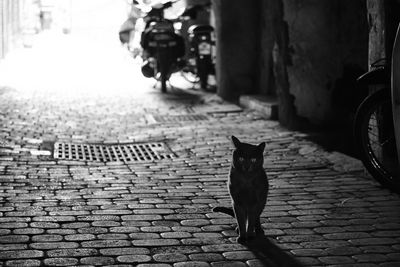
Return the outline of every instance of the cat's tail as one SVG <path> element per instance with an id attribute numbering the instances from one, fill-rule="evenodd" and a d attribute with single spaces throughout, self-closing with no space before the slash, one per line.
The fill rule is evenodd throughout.
<path id="1" fill-rule="evenodd" d="M 219 212 L 224 213 L 233 217 L 235 217 L 235 216 L 234 212 L 232 208 L 222 207 L 215 207 L 211 210 L 214 212 Z"/>

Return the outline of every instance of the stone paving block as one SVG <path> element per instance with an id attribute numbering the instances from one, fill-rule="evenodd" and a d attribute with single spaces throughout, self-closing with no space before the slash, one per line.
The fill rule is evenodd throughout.
<path id="1" fill-rule="evenodd" d="M 296 259 L 304 266 L 319 266 L 323 265 L 318 259 L 311 257 L 297 257 Z"/>
<path id="2" fill-rule="evenodd" d="M 48 234 L 63 235 L 72 235 L 77 233 L 77 231 L 73 229 L 49 229 L 46 231 Z"/>
<path id="3" fill-rule="evenodd" d="M 70 249 L 66 248 L 68 249 L 59 249 L 51 250 L 47 251 L 47 255 L 50 257 L 54 257 L 58 258 L 65 257 L 76 257 L 91 256 L 99 254 L 97 253 L 99 252 L 95 249 L 81 249 L 83 248 Z"/>
<path id="4" fill-rule="evenodd" d="M 238 261 L 225 261 L 221 262 L 212 262 L 211 265 L 213 267 L 245 267 L 246 265 L 245 263 Z"/>
<path id="5" fill-rule="evenodd" d="M 30 267 L 41 266 L 41 264 L 40 260 L 32 260 L 28 259 L 26 260 L 10 260 L 5 263 L 6 265 L 4 266 L 23 267 Z"/>
<path id="6" fill-rule="evenodd" d="M 381 254 L 371 253 L 372 254 L 367 254 L 357 255 L 351 256 L 358 262 L 365 262 L 369 263 L 378 262 L 383 262 L 388 261 L 388 257 L 385 255 Z"/>
<path id="7" fill-rule="evenodd" d="M 319 257 L 318 259 L 324 264 L 331 264 L 329 265 L 336 264 L 348 264 L 355 263 L 355 260 L 350 257 L 344 256 L 328 256 L 324 257 Z"/>
<path id="8" fill-rule="evenodd" d="M 107 232 L 108 231 L 107 228 L 103 227 L 87 226 L 89 227 L 80 228 L 77 230 L 79 234 L 102 234 Z"/>
<path id="9" fill-rule="evenodd" d="M 346 255 L 355 255 L 359 253 L 361 251 L 360 248 L 348 246 L 344 246 L 342 247 L 337 247 L 329 248 L 325 249 L 326 253 L 327 253 L 330 255 L 335 255 L 339 256 Z"/>
<path id="10" fill-rule="evenodd" d="M 262 260 L 257 259 L 254 259 L 246 261 L 246 264 L 250 267 L 263 267 L 265 266 L 264 262 L 260 261 Z"/>
<path id="11" fill-rule="evenodd" d="M 192 234 L 191 234 L 187 232 L 166 232 L 159 234 L 164 238 L 168 238 L 166 239 L 170 238 L 175 239 L 173 238 L 179 239 L 184 238 L 188 238 L 192 237 Z"/>
<path id="12" fill-rule="evenodd" d="M 79 262 L 79 260 L 75 258 L 49 258 L 44 260 L 44 265 L 47 266 L 77 266 Z"/>
<path id="13" fill-rule="evenodd" d="M 28 245 L 26 244 L 2 244 L 0 247 L 0 251 L 4 251 L 17 250 L 21 250 L 28 249 Z"/>
<path id="14" fill-rule="evenodd" d="M 398 242 L 399 241 L 393 238 L 361 238 L 359 239 L 353 239 L 349 240 L 350 243 L 354 245 L 384 245 L 397 244 Z"/>
<path id="15" fill-rule="evenodd" d="M 5 236 L 0 236 L 0 244 L 11 243 L 25 243 L 29 241 L 29 236 L 25 235 L 3 235 Z"/>
<path id="16" fill-rule="evenodd" d="M 109 257 L 85 257 L 80 259 L 80 263 L 83 264 L 88 265 L 101 266 L 113 264 L 115 261 L 113 258 Z"/>
<path id="17" fill-rule="evenodd" d="M 31 224 L 30 222 L 30 227 L 39 228 L 60 228 L 60 224 L 56 223 L 48 222 L 32 222 Z"/>
<path id="18" fill-rule="evenodd" d="M 79 244 L 75 242 L 40 242 L 36 243 L 31 243 L 30 246 L 31 248 L 35 249 L 44 250 L 57 249 L 61 249 L 75 248 L 79 247 Z"/>
<path id="19" fill-rule="evenodd" d="M 11 228 L 25 228 L 29 225 L 26 223 L 17 222 L 13 223 L 9 223 L 3 222 L 5 223 L 0 223 L 0 228 L 10 229 Z"/>
<path id="20" fill-rule="evenodd" d="M 383 263 L 378 266 L 387 267 L 394 267 L 399 266 L 400 262 L 400 261 L 396 261 L 396 262 Z"/>
<path id="21" fill-rule="evenodd" d="M 97 235 L 98 240 L 99 239 L 110 240 L 122 240 L 127 239 L 129 238 L 128 234 L 114 233 L 107 233 L 105 234 L 101 234 Z"/>
<path id="22" fill-rule="evenodd" d="M 158 239 L 160 238 L 160 234 L 158 233 L 143 233 L 139 232 L 137 233 L 133 233 L 128 236 L 133 239 L 143 240 L 152 239 Z"/>
<path id="23" fill-rule="evenodd" d="M 138 240 L 133 240 L 132 243 L 134 246 L 145 247 L 164 246 L 172 246 L 177 245 L 180 243 L 179 240 L 175 239 L 140 239 Z"/>
<path id="24" fill-rule="evenodd" d="M 45 234 L 41 235 L 36 235 L 32 236 L 32 241 L 35 242 L 55 242 L 60 241 L 64 238 L 60 235 L 52 234 Z"/>
<path id="25" fill-rule="evenodd" d="M 153 258 L 147 255 L 135 254 L 133 255 L 127 255 L 119 256 L 117 257 L 117 261 L 123 263 L 134 263 L 134 264 L 146 262 L 150 262 L 152 259 Z"/>
<path id="26" fill-rule="evenodd" d="M 185 261 L 187 260 L 187 256 L 183 254 L 177 253 L 164 253 L 160 254 L 155 254 L 153 255 L 153 259 L 157 262 L 162 262 L 171 263 Z"/>
<path id="27" fill-rule="evenodd" d="M 85 248 L 99 248 L 118 247 L 126 247 L 131 245 L 131 242 L 130 242 L 126 240 L 96 240 L 92 241 L 87 241 L 81 242 L 81 246 Z"/>
<path id="28" fill-rule="evenodd" d="M 319 257 L 327 255 L 327 252 L 322 249 L 293 249 L 295 250 L 291 250 L 291 253 L 297 256 L 304 257 L 312 256 L 317 257 Z"/>
<path id="29" fill-rule="evenodd" d="M 347 232 L 343 233 L 337 233 L 327 234 L 323 235 L 324 238 L 329 239 L 340 239 L 344 240 L 349 239 L 358 239 L 367 238 L 371 237 L 370 234 L 363 232 Z"/>
<path id="30" fill-rule="evenodd" d="M 345 266 L 352 267 L 377 267 L 382 265 L 372 264 L 371 262 L 370 264 L 366 263 L 352 263 L 354 264 L 349 264 L 329 265 L 331 267 L 337 267 L 341 266 L 341 267 Z"/>
<path id="31" fill-rule="evenodd" d="M 187 262 L 182 262 L 174 263 L 173 267 L 210 267 L 210 264 L 206 262 L 200 261 L 185 261 Z"/>
<path id="32" fill-rule="evenodd" d="M 244 250 L 245 248 L 243 245 L 239 244 L 219 244 L 217 245 L 212 245 L 202 246 L 202 250 L 205 252 L 222 252 L 235 251 Z"/>
<path id="33" fill-rule="evenodd" d="M 0 259 L 2 260 L 11 259 L 21 259 L 40 258 L 44 256 L 44 255 L 43 251 L 37 250 L 8 250 L 6 251 L 0 251 Z"/>
<path id="34" fill-rule="evenodd" d="M 395 261 L 400 261 L 400 253 L 390 253 L 386 255 L 390 260 Z"/>
<path id="35" fill-rule="evenodd" d="M 186 238 L 181 240 L 182 244 L 187 245 L 202 245 L 219 244 L 227 244 L 231 243 L 228 239 L 224 238 Z"/>
<path id="36" fill-rule="evenodd" d="M 225 252 L 222 254 L 225 258 L 226 259 L 231 261 L 240 260 L 245 260 L 254 259 L 258 257 L 253 253 L 249 251 L 235 251 L 233 252 Z"/>
<path id="37" fill-rule="evenodd" d="M 223 254 L 213 253 L 197 253 L 195 254 L 190 254 L 189 257 L 192 261 L 199 261 L 203 260 L 209 262 L 214 262 L 221 261 L 225 258 L 221 255 Z"/>

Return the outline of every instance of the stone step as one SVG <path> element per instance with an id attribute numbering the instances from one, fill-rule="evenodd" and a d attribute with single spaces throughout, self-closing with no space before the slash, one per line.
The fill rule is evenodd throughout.
<path id="1" fill-rule="evenodd" d="M 278 120 L 278 101 L 277 97 L 260 95 L 242 95 L 239 99 L 239 103 L 242 107 L 260 112 L 264 117 L 273 120 Z"/>

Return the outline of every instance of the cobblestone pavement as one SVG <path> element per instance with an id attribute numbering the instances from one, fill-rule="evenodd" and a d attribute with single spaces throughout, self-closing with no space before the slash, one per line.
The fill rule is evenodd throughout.
<path id="1" fill-rule="evenodd" d="M 33 91 L 2 86 L 0 93 L 0 263 L 6 266 L 176 266 L 332 266 L 400 266 L 400 228 L 399 197 L 380 187 L 355 164 L 349 164 L 352 160 L 324 150 L 309 140 L 305 134 L 286 130 L 273 121 L 265 120 L 254 112 L 243 110 L 234 105 L 223 102 L 214 95 L 191 90 L 175 89 L 164 95 L 146 85 L 138 86 L 139 76 L 128 77 L 113 86 L 104 81 L 104 75 L 90 77 L 96 85 L 110 87 L 108 92 L 87 91 L 70 81 L 68 91 L 36 87 Z M 232 148 L 230 134 L 250 143 L 266 142 L 265 167 L 270 180 L 270 194 L 261 220 L 266 236 L 246 245 L 236 244 L 235 221 L 226 215 L 213 213 L 211 207 L 230 205 L 226 184 Z M 142 142 L 160 142 L 173 154 L 172 158 L 123 162 L 53 159 L 50 151 L 54 141 L 71 143 L 124 144 Z M 121 89 L 119 84 L 133 88 Z M 61 89 L 66 80 L 58 83 Z"/>

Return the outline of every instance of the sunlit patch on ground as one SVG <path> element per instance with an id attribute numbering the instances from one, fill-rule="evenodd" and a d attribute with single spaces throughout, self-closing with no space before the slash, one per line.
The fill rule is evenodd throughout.
<path id="1" fill-rule="evenodd" d="M 37 90 L 51 94 L 71 95 L 78 94 L 86 94 L 101 95 L 131 93 L 139 95 L 153 86 L 154 81 L 143 78 L 140 72 L 140 60 L 134 60 L 120 43 L 118 37 L 119 26 L 126 18 L 126 10 L 125 1 L 116 1 L 102 0 L 100 1 L 73 1 L 71 34 L 65 34 L 57 27 L 44 31 L 37 35 L 31 36 L 32 47 L 19 48 L 12 53 L 0 64 L 1 75 L 0 80 L 0 85 L 15 88 L 21 91 L 31 92 Z"/>

